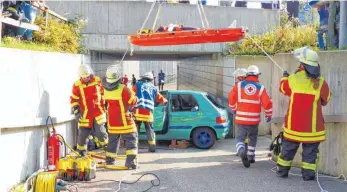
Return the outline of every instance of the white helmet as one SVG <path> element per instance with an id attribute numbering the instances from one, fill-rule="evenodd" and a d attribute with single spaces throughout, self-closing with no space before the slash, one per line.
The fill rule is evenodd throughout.
<path id="1" fill-rule="evenodd" d="M 248 67 L 247 70 L 247 75 L 260 75 L 260 73 L 258 67 L 254 65 L 252 65 Z"/>
<path id="2" fill-rule="evenodd" d="M 246 77 L 247 71 L 245 68 L 239 68 L 235 70 L 234 75 L 236 77 Z"/>
<path id="3" fill-rule="evenodd" d="M 146 72 L 142 77 L 141 75 L 142 78 L 152 80 L 154 79 L 153 73 L 151 72 Z"/>
<path id="4" fill-rule="evenodd" d="M 112 83 L 116 82 L 121 78 L 121 74 L 118 66 L 116 65 L 112 65 L 108 67 L 106 71 L 106 82 L 108 83 Z"/>
<path id="5" fill-rule="evenodd" d="M 85 78 L 89 77 L 93 72 L 91 68 L 90 67 L 90 66 L 83 64 L 84 65 L 80 65 L 80 67 L 78 69 L 78 73 L 80 77 Z"/>

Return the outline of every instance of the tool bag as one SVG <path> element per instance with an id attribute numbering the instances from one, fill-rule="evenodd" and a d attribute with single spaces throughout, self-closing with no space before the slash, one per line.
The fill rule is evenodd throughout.
<path id="1" fill-rule="evenodd" d="M 283 132 L 280 132 L 274 139 L 270 145 L 270 151 L 274 151 L 273 152 L 277 157 L 280 154 L 281 150 L 282 143 L 283 139 Z"/>

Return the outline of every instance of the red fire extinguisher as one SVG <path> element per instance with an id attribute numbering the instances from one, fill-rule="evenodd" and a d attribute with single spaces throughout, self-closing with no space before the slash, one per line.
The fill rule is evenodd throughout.
<path id="1" fill-rule="evenodd" d="M 48 171 L 54 171 L 59 170 L 59 166 L 60 150 L 60 143 L 61 143 L 56 133 L 53 123 L 52 119 L 49 115 L 46 121 L 46 126 L 48 131 L 47 150 L 48 167 Z M 50 119 L 52 127 L 52 135 L 50 135 L 50 133 L 48 125 L 48 120 Z"/>

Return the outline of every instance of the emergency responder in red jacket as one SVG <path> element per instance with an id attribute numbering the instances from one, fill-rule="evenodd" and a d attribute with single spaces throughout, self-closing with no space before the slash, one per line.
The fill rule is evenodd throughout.
<path id="1" fill-rule="evenodd" d="M 135 106 L 137 102 L 137 99 L 133 92 L 126 85 L 122 84 L 122 80 L 121 75 L 117 66 L 112 64 L 106 71 L 106 77 L 102 79 L 105 91 L 105 100 L 107 104 L 108 123 L 109 142 L 107 146 L 106 153 L 106 164 L 111 165 L 115 164 L 115 160 L 118 152 L 120 141 L 120 137 L 125 140 L 126 154 L 127 158 L 126 159 L 125 166 L 131 169 L 136 169 L 137 165 L 134 160 L 136 159 L 138 151 L 138 134 L 135 123 L 129 111 L 129 108 Z"/>
<path id="2" fill-rule="evenodd" d="M 162 104 L 166 103 L 167 101 L 157 90 L 157 89 L 153 84 L 153 76 L 152 72 L 146 72 L 133 88 L 133 90 L 136 94 L 138 101 L 134 109 L 134 114 L 136 121 L 137 128 L 140 130 L 141 124 L 144 123 L 146 131 L 149 148 L 149 152 L 156 152 L 155 133 L 153 127 L 153 118 L 154 104 L 156 101 Z"/>
<path id="3" fill-rule="evenodd" d="M 272 116 L 272 102 L 264 86 L 259 82 L 258 77 L 260 75 L 258 67 L 253 65 L 248 67 L 247 72 L 247 76 L 245 80 L 237 83 L 237 87 L 235 85 L 229 95 L 229 105 L 231 109 L 233 114 L 236 114 L 235 120 L 236 128 L 236 136 L 237 144 L 236 142 L 237 152 L 241 158 L 244 166 L 248 168 L 250 164 L 255 162 L 255 150 L 257 142 L 258 131 L 258 127 L 261 120 L 261 106 L 264 109 L 266 117 L 266 121 L 269 122 Z M 248 135 L 249 141 L 248 150 L 246 151 L 244 142 Z"/>
<path id="4" fill-rule="evenodd" d="M 301 142 L 303 147 L 302 158 L 302 174 L 303 180 L 314 180 L 317 166 L 317 161 L 319 150 L 318 148 L 320 143 L 326 140 L 324 122 L 322 111 L 322 106 L 328 105 L 331 95 L 328 85 L 322 76 L 320 76 L 320 67 L 318 63 L 318 55 L 315 51 L 305 48 L 301 53 L 299 57 L 300 64 L 299 69 L 295 74 L 290 75 L 285 71 L 281 80 L 279 89 L 281 93 L 290 97 L 290 100 L 287 113 L 285 119 L 283 133 L 282 150 L 277 161 L 277 175 L 284 178 L 288 176 L 292 161 Z"/>
<path id="5" fill-rule="evenodd" d="M 72 93 L 70 97 L 70 101 L 73 112 L 79 124 L 78 138 L 77 145 L 77 149 L 82 156 L 86 156 L 87 144 L 86 138 L 87 139 L 93 128 L 93 133 L 98 139 L 102 148 L 107 144 L 107 133 L 104 125 L 106 122 L 106 115 L 104 109 L 104 89 L 100 78 L 92 74 L 91 68 L 87 65 L 81 65 L 78 70 L 80 78 L 73 84 Z"/>
<path id="6" fill-rule="evenodd" d="M 236 69 L 234 73 L 235 79 L 235 86 L 236 86 L 238 82 L 245 80 L 247 72 L 247 69 L 243 68 L 239 68 L 237 69 Z M 248 138 L 246 138 L 244 144 L 245 142 L 245 148 L 247 151 L 248 147 Z M 236 157 L 237 156 L 240 154 L 236 153 Z M 235 122 L 235 119 L 234 120 Z"/>

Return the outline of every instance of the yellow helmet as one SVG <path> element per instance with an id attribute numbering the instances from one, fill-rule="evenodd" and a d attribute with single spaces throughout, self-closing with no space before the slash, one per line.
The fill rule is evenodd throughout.
<path id="1" fill-rule="evenodd" d="M 121 78 L 121 74 L 118 66 L 116 65 L 112 65 L 108 67 L 106 71 L 106 82 L 108 83 L 112 83 L 116 82 Z"/>
<path id="2" fill-rule="evenodd" d="M 83 64 L 78 68 L 78 73 L 80 77 L 85 78 L 89 77 L 93 72 L 91 68 L 90 67 L 90 66 Z"/>
<path id="3" fill-rule="evenodd" d="M 246 77 L 247 71 L 245 68 L 239 68 L 235 70 L 234 75 L 236 77 Z"/>
<path id="4" fill-rule="evenodd" d="M 318 67 L 318 53 L 308 48 L 304 48 L 306 49 L 303 49 L 299 56 L 299 61 L 307 65 L 314 67 Z"/>

